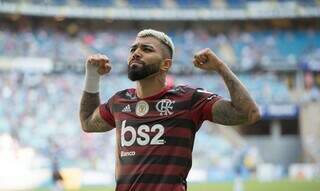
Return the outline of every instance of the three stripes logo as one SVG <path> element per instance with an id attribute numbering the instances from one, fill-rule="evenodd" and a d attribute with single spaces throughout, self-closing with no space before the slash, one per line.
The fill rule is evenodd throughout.
<path id="1" fill-rule="evenodd" d="M 131 112 L 131 109 L 129 104 L 123 108 L 122 111 L 123 112 Z"/>

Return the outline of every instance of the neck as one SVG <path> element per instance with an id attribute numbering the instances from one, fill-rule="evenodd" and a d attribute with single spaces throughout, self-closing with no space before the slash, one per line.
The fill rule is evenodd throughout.
<path id="1" fill-rule="evenodd" d="M 136 92 L 138 97 L 141 98 L 145 98 L 156 94 L 162 91 L 165 87 L 165 75 L 157 74 L 159 75 L 152 75 L 147 77 L 147 78 L 137 81 L 136 86 Z"/>

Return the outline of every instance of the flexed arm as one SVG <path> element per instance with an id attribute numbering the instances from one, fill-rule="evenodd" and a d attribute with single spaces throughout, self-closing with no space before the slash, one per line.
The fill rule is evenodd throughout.
<path id="1" fill-rule="evenodd" d="M 220 100 L 212 106 L 213 123 L 214 122 L 225 125 L 229 125 L 250 124 L 254 123 L 260 119 L 260 113 L 256 103 L 251 97 L 247 89 L 225 63 L 224 63 L 215 55 L 213 51 L 207 48 L 197 53 L 194 57 L 193 64 L 197 67 L 204 70 L 211 71 L 216 71 L 223 79 L 228 89 L 232 101 L 224 100 Z"/>
<path id="2" fill-rule="evenodd" d="M 86 66 L 85 85 L 83 94 L 81 99 L 80 108 L 80 113 L 79 111 L 81 125 L 82 129 L 86 132 L 103 132 L 108 130 L 112 128 L 101 116 L 99 110 L 100 101 L 99 92 L 100 75 L 103 75 L 109 73 L 111 69 L 111 65 L 110 65 L 109 60 L 105 55 L 97 54 L 98 55 L 93 55 L 88 58 L 86 62 Z"/>

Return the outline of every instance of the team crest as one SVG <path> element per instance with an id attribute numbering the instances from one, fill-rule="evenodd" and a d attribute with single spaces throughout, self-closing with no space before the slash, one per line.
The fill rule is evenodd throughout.
<path id="1" fill-rule="evenodd" d="M 141 116 L 139 117 L 143 116 L 148 113 L 149 109 L 149 106 L 147 102 L 142 100 L 137 103 L 135 111 L 137 116 Z"/>
<path id="2" fill-rule="evenodd" d="M 175 101 L 171 101 L 170 99 L 163 99 L 161 100 L 156 104 L 156 108 L 159 113 L 160 111 L 160 115 L 162 116 L 165 115 L 165 116 L 173 114 L 173 105 Z"/>

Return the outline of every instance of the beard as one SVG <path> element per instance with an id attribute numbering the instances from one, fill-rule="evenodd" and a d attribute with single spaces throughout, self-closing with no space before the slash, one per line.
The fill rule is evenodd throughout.
<path id="1" fill-rule="evenodd" d="M 131 81 L 135 81 L 143 79 L 147 77 L 160 71 L 160 64 L 156 63 L 152 63 L 147 65 L 143 61 L 142 66 L 138 67 L 139 66 L 131 66 L 133 67 L 128 66 L 128 77 Z"/>

